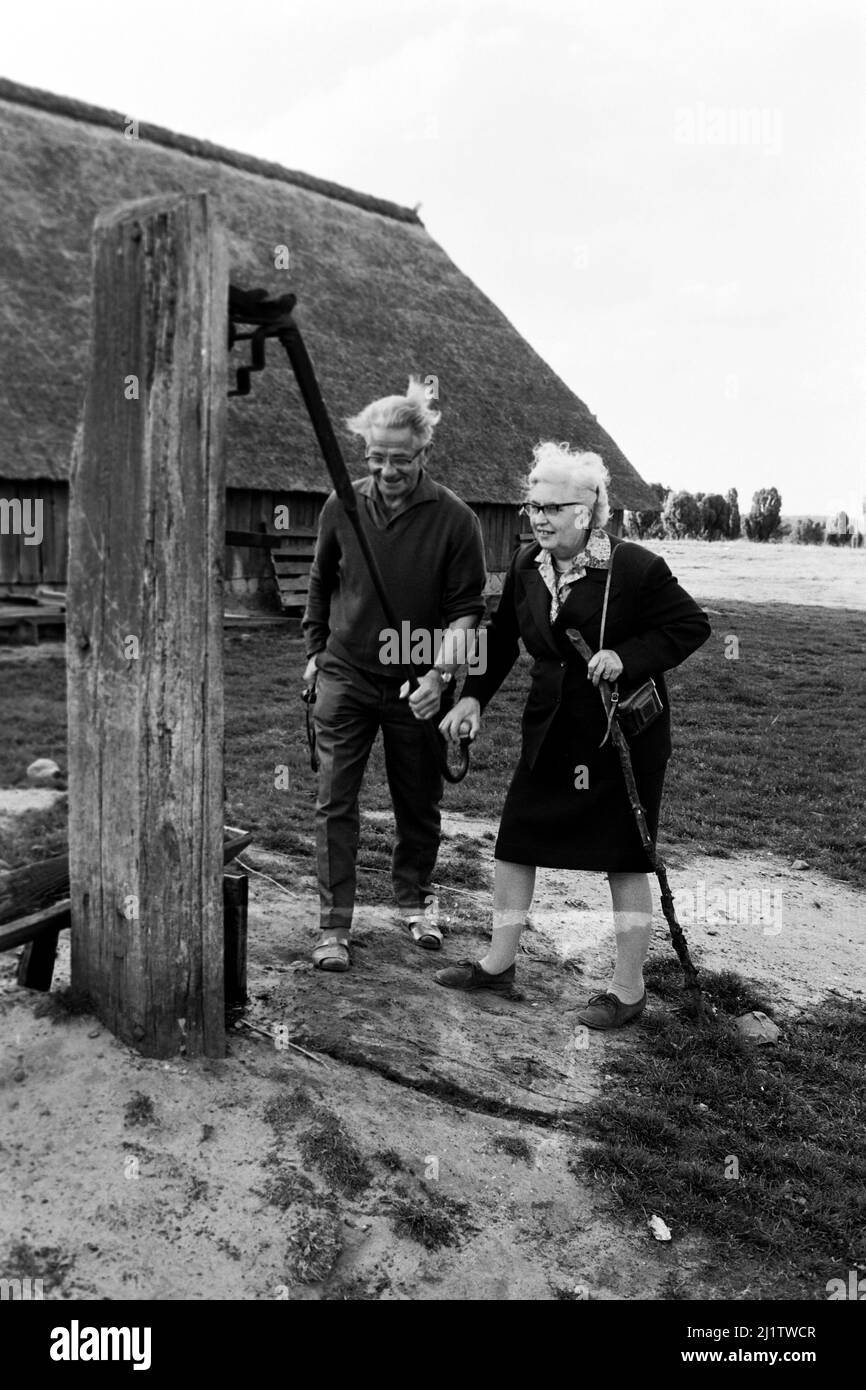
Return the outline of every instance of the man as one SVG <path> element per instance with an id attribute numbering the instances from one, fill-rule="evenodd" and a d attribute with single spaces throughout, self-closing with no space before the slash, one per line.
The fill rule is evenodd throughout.
<path id="1" fill-rule="evenodd" d="M 317 968 L 343 972 L 350 967 L 349 939 L 354 906 L 360 820 L 357 797 L 377 730 L 382 728 L 387 777 L 396 821 L 391 877 L 401 918 L 420 947 L 440 950 L 442 942 L 431 883 L 439 844 L 443 783 L 435 741 L 425 723 L 440 714 L 441 701 L 484 610 L 485 567 L 480 525 L 469 507 L 425 472 L 434 430 L 440 418 L 420 381 L 412 378 L 406 395 L 376 399 L 346 425 L 365 440 L 369 476 L 355 483 L 360 516 L 402 630 L 428 635 L 432 663 L 410 696 L 402 670 L 394 664 L 395 647 L 355 535 L 335 493 L 323 507 L 303 627 L 308 660 L 303 681 L 316 684 L 315 722 L 319 767 L 316 830 L 322 937 L 312 954 Z M 432 645 L 437 630 L 445 633 L 434 655 Z"/>

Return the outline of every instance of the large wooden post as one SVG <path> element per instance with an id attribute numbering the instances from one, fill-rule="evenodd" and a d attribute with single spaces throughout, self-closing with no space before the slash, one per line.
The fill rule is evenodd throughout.
<path id="1" fill-rule="evenodd" d="M 222 894 L 223 754 L 222 591 L 228 272 L 224 243 L 213 224 L 206 195 L 166 195 L 119 207 L 98 219 L 94 229 L 92 335 L 88 389 L 71 481 L 69 582 L 67 611 L 72 984 L 89 994 L 100 1017 L 115 1034 L 147 1055 L 224 1054 Z"/>

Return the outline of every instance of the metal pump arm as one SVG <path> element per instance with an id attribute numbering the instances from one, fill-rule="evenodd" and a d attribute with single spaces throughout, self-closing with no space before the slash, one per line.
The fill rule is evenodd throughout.
<path id="1" fill-rule="evenodd" d="M 312 424 L 329 476 L 354 532 L 373 586 L 389 627 L 399 632 L 400 626 L 359 514 L 357 498 L 322 396 L 312 362 L 292 313 L 297 301 L 291 293 L 269 301 L 264 290 L 245 291 L 230 285 L 229 296 L 229 348 L 238 340 L 250 339 L 251 343 L 251 365 L 237 368 L 237 389 L 228 394 L 235 396 L 250 394 L 251 372 L 263 370 L 265 363 L 265 339 L 276 337 L 286 351 Z M 432 720 L 426 720 L 424 726 L 433 745 L 444 777 L 450 783 L 460 782 L 468 772 L 470 740 L 466 738 L 460 740 L 460 758 L 456 772 L 448 765 L 447 744 Z M 400 668 L 413 691 L 418 685 L 418 677 L 413 665 Z M 238 332 L 237 324 L 256 325 L 251 332 Z"/>

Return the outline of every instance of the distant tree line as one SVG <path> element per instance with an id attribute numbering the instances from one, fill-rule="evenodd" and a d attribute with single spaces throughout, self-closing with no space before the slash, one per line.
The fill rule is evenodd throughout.
<path id="1" fill-rule="evenodd" d="M 754 493 L 750 510 L 741 521 L 737 489 L 732 488 L 724 495 L 671 489 L 659 483 L 649 484 L 658 504 L 656 509 L 627 512 L 627 534 L 634 539 L 692 538 L 710 541 L 739 539 L 743 533 L 749 541 L 764 542 L 780 540 L 791 533 L 791 528 L 781 520 L 782 497 L 776 487 L 762 488 Z M 804 518 L 798 520 L 791 537 L 794 542 L 802 544 L 860 544 L 856 530 L 853 539 L 847 516 L 843 512 L 829 528 L 821 521 Z"/>

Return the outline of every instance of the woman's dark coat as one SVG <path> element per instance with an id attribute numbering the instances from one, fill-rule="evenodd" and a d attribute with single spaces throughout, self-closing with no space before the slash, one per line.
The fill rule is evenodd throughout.
<path id="1" fill-rule="evenodd" d="M 580 862 L 571 860 L 562 867 L 611 867 L 594 862 L 605 843 L 603 824 L 612 797 L 616 802 L 608 824 L 626 825 L 627 809 L 622 775 L 611 741 L 598 750 L 607 726 L 599 691 L 588 679 L 586 664 L 565 636 L 567 627 L 578 628 L 594 653 L 598 649 L 607 570 L 591 568 L 571 588 L 553 626 L 549 619 L 551 596 L 535 563 L 541 548 L 535 542 L 518 550 L 507 574 L 499 606 L 486 628 L 486 672 L 468 677 L 462 692 L 486 706 L 518 659 L 520 638 L 532 658 L 531 685 L 522 720 L 523 755 L 511 790 L 523 798 L 538 793 L 538 830 L 553 808 L 542 804 L 544 789 L 533 786 L 540 774 L 546 781 L 560 758 L 568 763 L 568 774 L 578 763 L 588 767 L 590 781 L 604 796 L 589 795 L 579 800 L 556 791 L 569 819 L 576 813 L 575 833 L 587 850 Z M 632 759 L 640 790 L 641 774 L 662 771 L 671 753 L 670 714 L 663 672 L 681 663 L 707 640 L 711 627 L 702 609 L 680 586 L 663 559 L 641 546 L 611 537 L 612 578 L 603 646 L 616 652 L 624 665 L 618 688 L 622 697 L 653 676 L 665 708 L 655 723 L 631 741 Z M 517 862 L 560 863 L 561 859 L 529 857 L 529 849 Z M 587 825 L 579 824 L 585 807 Z M 661 777 L 656 778 L 660 802 Z"/>

